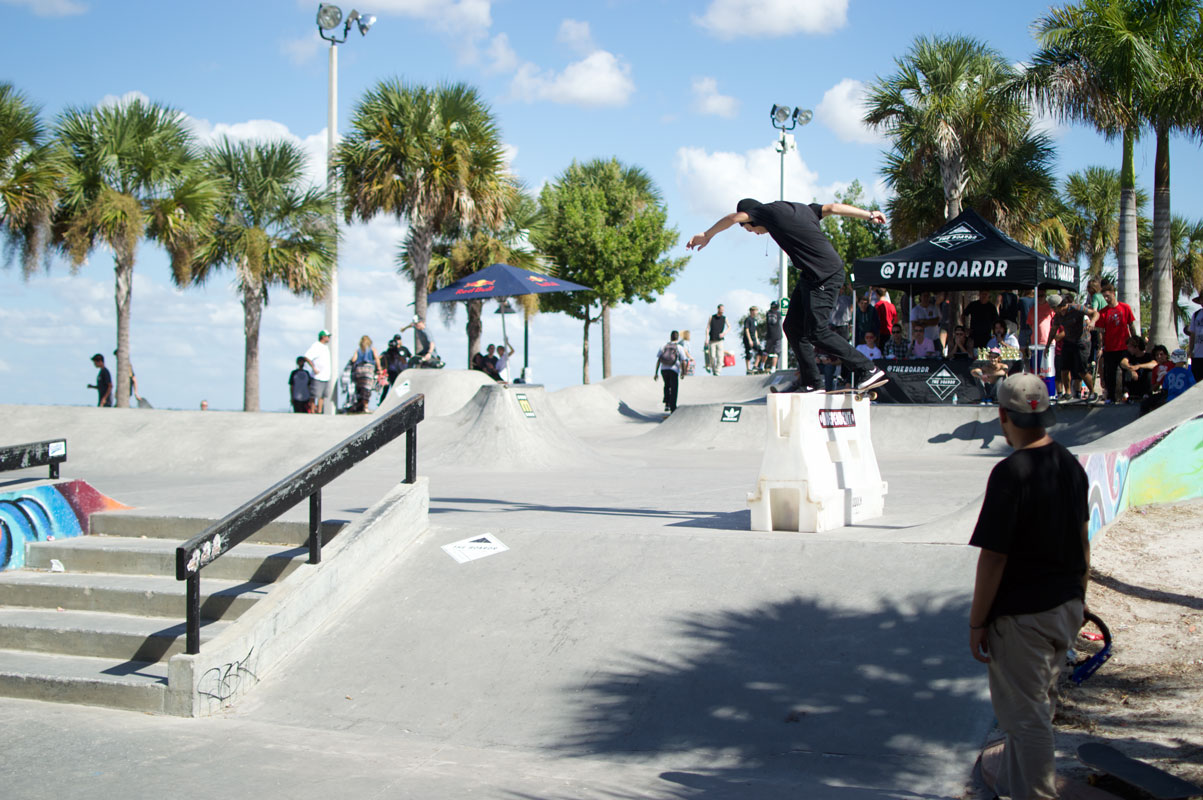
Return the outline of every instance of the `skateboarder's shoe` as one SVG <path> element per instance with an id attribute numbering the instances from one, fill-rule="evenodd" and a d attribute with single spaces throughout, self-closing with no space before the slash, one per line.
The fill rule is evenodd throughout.
<path id="1" fill-rule="evenodd" d="M 857 375 L 854 384 L 854 390 L 859 392 L 864 391 L 889 381 L 885 371 L 877 368 L 866 371 Z"/>
<path id="2" fill-rule="evenodd" d="M 770 386 L 770 393 L 807 393 L 819 391 L 817 387 L 810 386 L 802 384 L 800 380 L 796 380 L 786 386 Z"/>

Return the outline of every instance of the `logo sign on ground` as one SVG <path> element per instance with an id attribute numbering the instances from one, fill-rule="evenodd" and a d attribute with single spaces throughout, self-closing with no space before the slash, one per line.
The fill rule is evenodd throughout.
<path id="1" fill-rule="evenodd" d="M 830 428 L 856 427 L 854 410 L 850 409 L 820 409 L 818 413 L 820 427 L 827 429 Z"/>
<path id="2" fill-rule="evenodd" d="M 501 543 L 491 532 L 478 536 L 445 545 L 441 548 L 459 563 L 464 563 L 509 550 L 507 546 Z"/>
<path id="3" fill-rule="evenodd" d="M 516 393 L 515 397 L 522 411 L 527 418 L 535 418 L 536 416 L 533 407 L 524 393 Z"/>
<path id="4" fill-rule="evenodd" d="M 931 244 L 948 251 L 983 240 L 986 238 L 963 222 L 950 230 L 929 240 Z"/>
<path id="5" fill-rule="evenodd" d="M 926 383 L 940 401 L 944 401 L 958 389 L 963 381 L 945 366 L 941 366 L 937 371 L 931 374 Z"/>
<path id="6" fill-rule="evenodd" d="M 742 410 L 742 406 L 732 405 L 728 405 L 723 407 L 720 421 L 725 423 L 729 422 L 736 423 L 740 421 Z"/>

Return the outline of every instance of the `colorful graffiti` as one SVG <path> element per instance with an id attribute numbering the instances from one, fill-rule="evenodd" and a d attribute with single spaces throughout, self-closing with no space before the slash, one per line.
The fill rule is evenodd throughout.
<path id="1" fill-rule="evenodd" d="M 89 533 L 89 517 L 94 512 L 129 508 L 124 505 L 100 493 L 85 481 L 76 480 L 62 483 L 42 485 L 10 493 L 0 493 L 0 570 L 19 568 L 25 565 L 25 549 L 27 543 L 74 537 Z"/>
<path id="2" fill-rule="evenodd" d="M 1091 538 L 1127 508 L 1154 503 L 1176 502 L 1203 496 L 1203 417 L 1199 417 L 1123 449 L 1080 455 L 1079 460 L 1087 474 L 1089 482 L 1089 534 Z"/>

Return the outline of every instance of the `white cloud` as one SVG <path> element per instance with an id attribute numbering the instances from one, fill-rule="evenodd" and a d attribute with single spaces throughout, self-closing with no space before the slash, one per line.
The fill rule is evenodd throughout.
<path id="1" fill-rule="evenodd" d="M 491 73 L 508 73 L 514 71 L 519 66 L 519 60 L 509 41 L 508 34 L 500 33 L 491 39 L 485 53 L 487 60 L 486 70 Z"/>
<path id="2" fill-rule="evenodd" d="M 867 87 L 863 82 L 847 77 L 825 92 L 824 96 L 815 110 L 815 118 L 835 133 L 841 141 L 879 145 L 887 141 L 885 136 L 877 133 L 863 122 Z"/>
<path id="3" fill-rule="evenodd" d="M 187 121 L 195 135 L 203 145 L 215 144 L 223 138 L 236 142 L 247 141 L 263 141 L 283 139 L 299 145 L 307 154 L 306 175 L 313 186 L 324 186 L 326 181 L 327 145 L 327 132 L 325 128 L 317 133 L 302 138 L 291 132 L 286 125 L 272 120 L 250 120 L 234 123 L 213 123 L 204 119 L 188 117 Z"/>
<path id="4" fill-rule="evenodd" d="M 292 64 L 299 66 L 312 60 L 326 45 L 317 32 L 313 31 L 307 35 L 284 41 L 280 44 L 280 52 L 288 57 Z"/>
<path id="5" fill-rule="evenodd" d="M 12 371 L 12 369 L 4 360 L 0 359 L 0 373 L 7 373 Z"/>
<path id="6" fill-rule="evenodd" d="M 574 51 L 582 55 L 590 54 L 597 49 L 592 39 L 589 23 L 570 19 L 566 19 L 562 21 L 556 37 L 558 42 L 566 45 Z"/>
<path id="7" fill-rule="evenodd" d="M 678 148 L 676 162 L 677 181 L 684 195 L 689 198 L 692 210 L 706 217 L 716 217 L 733 211 L 738 200 L 745 197 L 753 197 L 765 202 L 779 198 L 780 157 L 773 144 L 743 153 L 710 152 L 698 147 Z M 786 157 L 786 197 L 799 202 L 826 201 L 834 195 L 836 185 L 820 186 L 816 173 L 809 169 L 794 149 Z"/>
<path id="8" fill-rule="evenodd" d="M 740 37 L 770 37 L 791 36 L 799 33 L 818 34 L 830 33 L 844 26 L 847 20 L 848 0 L 713 0 L 702 17 L 694 17 L 695 22 L 718 38 L 729 39 Z"/>
<path id="9" fill-rule="evenodd" d="M 140 101 L 144 104 L 151 104 L 151 99 L 145 93 L 134 90 L 119 96 L 110 94 L 103 96 L 96 107 L 122 106 L 136 100 Z"/>
<path id="10" fill-rule="evenodd" d="M 84 3 L 73 0 L 0 0 L 3 4 L 25 7 L 37 16 L 44 17 L 57 17 L 78 15 L 88 12 L 88 6 Z"/>
<path id="11" fill-rule="evenodd" d="M 516 98 L 530 102 L 544 100 L 556 103 L 592 107 L 625 105 L 635 89 L 629 64 L 606 50 L 598 50 L 581 60 L 569 64 L 562 72 L 540 71 L 534 64 L 526 63 L 519 68 L 511 84 L 511 91 Z"/>
<path id="12" fill-rule="evenodd" d="M 1033 128 L 1035 132 L 1044 134 L 1053 139 L 1062 138 L 1069 130 L 1069 126 L 1064 122 L 1058 119 L 1056 115 L 1048 111 L 1032 108 Z"/>
<path id="13" fill-rule="evenodd" d="M 478 56 L 477 44 L 486 38 L 492 25 L 491 0 L 378 0 L 370 6 L 370 13 L 381 16 L 396 15 L 418 19 L 426 22 L 449 38 L 461 61 L 468 63 L 475 61 Z"/>
<path id="14" fill-rule="evenodd" d="M 739 101 L 733 96 L 723 95 L 718 92 L 716 79 L 711 77 L 696 78 L 692 83 L 695 107 L 701 114 L 714 115 L 729 118 L 735 117 L 739 108 Z"/>

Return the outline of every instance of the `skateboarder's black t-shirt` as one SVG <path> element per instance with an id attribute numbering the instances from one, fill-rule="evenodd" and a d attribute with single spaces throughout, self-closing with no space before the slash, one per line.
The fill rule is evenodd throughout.
<path id="1" fill-rule="evenodd" d="M 989 617 L 1034 613 L 1052 609 L 1073 598 L 1084 599 L 1083 578 L 1086 568 L 1081 529 L 1088 518 L 1088 485 L 1086 475 L 1076 458 L 1061 445 L 1055 442 L 1044 446 L 1015 451 L 992 469 L 979 518 L 969 544 L 1007 555 L 1007 561 Z"/>
<path id="2" fill-rule="evenodd" d="M 766 228 L 770 235 L 786 254 L 796 268 L 800 270 L 807 281 L 820 284 L 832 276 L 843 273 L 844 264 L 820 226 L 822 215 L 822 206 L 818 204 L 804 204 L 787 201 L 774 201 L 754 208 L 747 212 L 752 225 Z"/>

